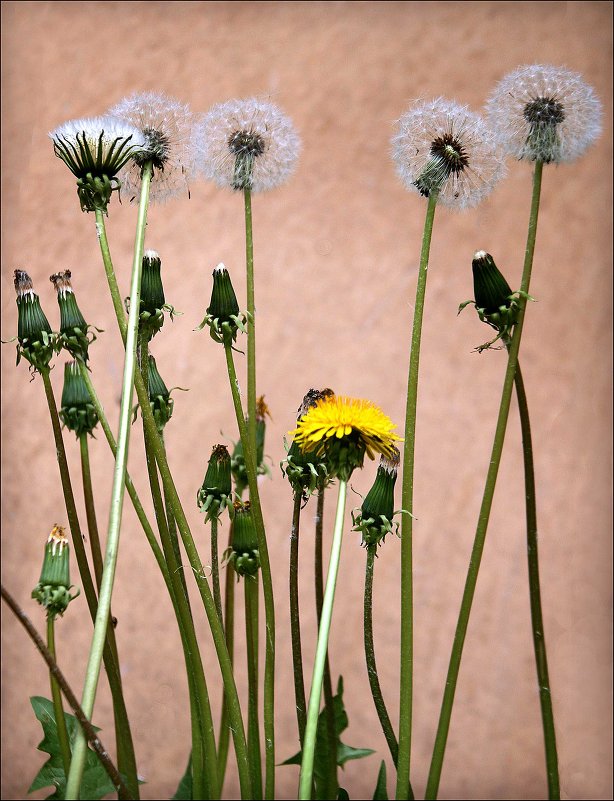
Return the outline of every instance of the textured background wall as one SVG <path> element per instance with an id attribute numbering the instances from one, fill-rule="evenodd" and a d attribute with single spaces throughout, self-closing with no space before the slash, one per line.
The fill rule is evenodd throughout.
<path id="1" fill-rule="evenodd" d="M 521 355 L 534 426 L 544 607 L 564 795 L 569 798 L 609 798 L 610 794 L 610 598 L 611 62 L 611 4 L 598 2 L 497 3 L 227 3 L 3 2 L 3 203 L 2 338 L 16 332 L 12 270 L 29 270 L 52 322 L 58 314 L 49 274 L 70 267 L 84 315 L 105 331 L 93 348 L 93 376 L 109 415 L 116 420 L 123 362 L 90 214 L 81 215 L 71 175 L 53 155 L 47 132 L 69 118 L 99 114 L 133 90 L 162 90 L 205 112 L 214 102 L 257 94 L 281 104 L 301 132 L 304 153 L 289 185 L 254 200 L 260 387 L 272 411 L 267 447 L 274 479 L 263 484 L 278 615 L 278 760 L 296 751 L 286 587 L 291 496 L 277 466 L 284 453 L 282 438 L 307 387 L 320 385 L 375 401 L 402 427 L 410 329 L 425 202 L 400 187 L 388 155 L 393 124 L 414 97 L 448 96 L 478 109 L 497 80 L 517 65 L 536 62 L 562 64 L 583 74 L 605 103 L 604 131 L 599 143 L 577 164 L 546 169 L 532 293 Z M 476 211 L 437 212 L 422 350 L 415 489 L 416 694 L 413 763 L 414 788 L 423 793 L 451 642 L 484 482 L 505 365 L 503 353 L 472 354 L 488 333 L 469 310 L 457 318 L 457 304 L 472 295 L 470 260 L 475 248 L 490 249 L 514 288 L 520 281 L 530 189 L 530 167 L 512 162 L 507 180 Z M 441 787 L 441 798 L 537 798 L 546 793 L 528 606 L 521 452 L 517 413 L 514 405 L 464 658 Z M 167 298 L 185 314 L 164 328 L 153 348 L 166 383 L 191 389 L 178 395 L 168 438 L 171 463 L 204 556 L 209 539 L 193 502 L 213 443 L 236 438 L 221 349 L 205 334 L 193 332 L 209 301 L 211 269 L 223 259 L 244 296 L 242 198 L 201 182 L 192 184 L 191 196 L 151 210 L 146 244 L 162 254 Z M 179 640 L 169 601 L 132 510 L 126 503 L 114 603 L 122 668 L 146 799 L 172 796 L 189 750 L 187 696 Z M 25 365 L 15 371 L 13 347 L 3 345 L 3 581 L 42 628 L 45 619 L 28 596 L 38 578 L 43 538 L 65 515 L 40 378 L 30 383 Z M 348 765 L 341 780 L 353 798 L 370 796 L 385 747 L 369 694 L 360 635 L 364 556 L 355 534 L 346 534 L 332 634 L 332 671 L 344 675 L 350 724 L 346 742 L 377 749 L 379 755 Z M 3 798 L 22 798 L 44 756 L 34 750 L 42 735 L 26 699 L 49 692 L 46 671 L 16 622 L 3 608 Z M 376 572 L 376 645 L 385 695 L 396 720 L 398 668 L 399 543 L 392 538 L 381 553 Z M 58 626 L 60 659 L 74 687 L 80 688 L 91 628 L 82 599 Z M 136 210 L 126 200 L 111 205 L 109 235 L 122 290 L 127 294 Z M 311 566 L 313 501 L 304 511 L 302 597 L 307 665 L 312 661 L 315 633 Z M 91 447 L 100 522 L 105 529 L 112 462 L 101 434 Z M 197 616 L 216 705 L 220 687 L 203 614 Z M 146 497 L 141 440 L 136 427 L 129 469 Z M 94 716 L 109 743 L 110 701 L 103 680 Z M 278 795 L 290 799 L 296 791 L 297 769 L 278 768 Z M 371 462 L 351 482 L 363 494 L 373 481 Z M 66 435 L 70 463 L 78 473 L 77 443 Z M 60 394 L 63 358 L 52 376 Z"/>

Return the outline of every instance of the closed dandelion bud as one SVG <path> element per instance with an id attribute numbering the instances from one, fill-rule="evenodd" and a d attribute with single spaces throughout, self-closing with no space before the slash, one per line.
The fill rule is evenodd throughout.
<path id="1" fill-rule="evenodd" d="M 243 503 L 239 501 L 234 503 L 233 536 L 232 546 L 226 552 L 227 562 L 232 565 L 238 576 L 255 576 L 260 566 L 257 533 L 249 501 Z"/>
<path id="2" fill-rule="evenodd" d="M 362 532 L 362 539 L 361 544 L 365 546 L 380 544 L 384 541 L 386 535 L 393 530 L 394 504 L 394 491 L 400 458 L 399 450 L 395 446 L 390 457 L 381 455 L 375 481 L 364 500 L 360 510 L 353 518 L 354 530 Z"/>
<path id="3" fill-rule="evenodd" d="M 161 260 L 157 252 L 153 250 L 146 250 L 143 256 L 142 263 L 142 277 L 140 301 L 140 329 L 145 332 L 150 340 L 160 329 L 164 322 L 163 312 L 166 307 L 161 275 Z"/>
<path id="4" fill-rule="evenodd" d="M 38 295 L 34 292 L 31 278 L 24 270 L 14 270 L 14 283 L 17 297 L 18 317 L 18 328 L 17 365 L 22 356 L 32 365 L 32 369 L 40 371 L 47 368 L 56 349 L 55 338 L 52 333 L 50 325 L 41 307 Z"/>
<path id="5" fill-rule="evenodd" d="M 162 432 L 165 426 L 172 416 L 174 402 L 157 368 L 154 356 L 148 355 L 148 387 L 150 404 L 157 427 L 158 431 Z"/>
<path id="6" fill-rule="evenodd" d="M 38 583 L 32 592 L 31 597 L 44 607 L 49 616 L 62 615 L 70 602 L 80 593 L 71 596 L 69 545 L 64 528 L 55 524 L 49 536 L 45 548 L 44 559 L 40 578 Z"/>
<path id="7" fill-rule="evenodd" d="M 98 417 L 94 406 L 91 401 L 88 389 L 76 361 L 72 361 L 65 364 L 63 390 L 61 400 L 60 418 L 68 429 L 75 432 L 77 438 L 84 434 L 91 434 L 98 422 Z"/>
<path id="8" fill-rule="evenodd" d="M 71 271 L 67 270 L 50 276 L 50 280 L 56 290 L 60 312 L 60 329 L 59 343 L 64 348 L 75 358 L 80 358 L 87 363 L 89 346 L 95 339 L 93 332 L 88 334 L 88 325 L 79 309 L 71 282 Z"/>
<path id="9" fill-rule="evenodd" d="M 474 256 L 472 261 L 475 301 L 477 308 L 483 309 L 485 315 L 493 317 L 493 323 L 497 323 L 496 315 L 506 312 L 510 308 L 512 292 L 511 288 L 497 267 L 491 255 L 483 251 L 477 251 Z"/>
<path id="10" fill-rule="evenodd" d="M 245 315 L 240 313 L 238 302 L 228 271 L 224 264 L 220 262 L 213 272 L 213 284 L 211 300 L 204 319 L 198 327 L 202 328 L 209 325 L 211 337 L 216 341 L 222 343 L 235 341 L 238 329 L 245 332 Z"/>
<path id="11" fill-rule="evenodd" d="M 314 451 L 304 453 L 294 438 L 285 458 L 280 465 L 282 472 L 288 480 L 295 493 L 301 493 L 305 498 L 327 482 L 328 474 L 325 457 L 316 455 Z M 305 395 L 297 413 L 297 421 L 301 420 L 310 408 L 314 407 L 320 399 L 334 396 L 334 392 L 327 388 L 322 390 L 310 389 Z"/>
<path id="12" fill-rule="evenodd" d="M 200 511 L 206 514 L 206 521 L 219 517 L 226 506 L 232 505 L 231 496 L 232 491 L 231 480 L 231 457 L 225 445 L 216 445 L 213 449 L 202 485 L 197 494 L 197 501 Z"/>

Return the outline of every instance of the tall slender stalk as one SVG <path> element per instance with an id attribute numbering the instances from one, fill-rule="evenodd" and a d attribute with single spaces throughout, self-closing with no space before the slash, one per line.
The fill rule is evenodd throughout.
<path id="1" fill-rule="evenodd" d="M 215 514 L 211 519 L 211 563 L 212 589 L 215 606 L 217 610 L 220 621 L 223 626 L 223 619 L 220 582 L 219 567 L 218 544 L 218 517 Z"/>
<path id="2" fill-rule="evenodd" d="M 258 622 L 259 618 L 258 607 L 259 581 L 257 573 L 254 577 L 244 576 L 246 639 L 248 685 L 248 747 L 252 777 L 252 784 L 253 798 L 257 801 L 262 800 L 262 777 L 258 701 Z"/>
<path id="3" fill-rule="evenodd" d="M 230 661 L 232 666 L 234 655 L 234 607 L 235 585 L 235 574 L 232 565 L 226 565 L 224 604 L 224 632 Z M 220 792 L 222 792 L 228 754 L 230 729 L 227 700 L 224 693 L 220 721 L 220 731 L 218 741 L 218 772 L 220 784 Z M 232 547 L 233 533 L 233 525 L 232 520 L 229 527 L 228 548 Z"/>
<path id="4" fill-rule="evenodd" d="M 142 180 L 133 259 L 130 298 L 130 311 L 127 332 L 117 448 L 109 515 L 104 568 L 98 608 L 82 696 L 82 706 L 86 714 L 91 717 L 94 705 L 102 657 L 107 619 L 109 614 L 118 550 L 125 484 L 136 357 L 136 349 L 140 302 L 140 286 L 150 183 L 152 175 L 152 163 L 147 161 L 142 170 Z M 85 763 L 86 739 L 78 732 L 66 792 L 66 799 L 78 799 L 79 787 Z"/>
<path id="5" fill-rule="evenodd" d="M 396 767 L 398 756 L 398 745 L 380 687 L 375 656 L 373 634 L 373 586 L 374 562 L 376 555 L 377 545 L 368 545 L 366 553 L 366 563 L 364 601 L 364 642 L 367 671 L 372 695 L 380 723 L 390 751 L 393 762 Z"/>
<path id="6" fill-rule="evenodd" d="M 84 433 L 79 436 L 81 463 L 81 467 L 87 524 L 97 589 L 100 590 L 103 566 L 101 548 L 94 502 L 93 489 L 89 456 L 88 433 Z"/>
<path id="7" fill-rule="evenodd" d="M 303 747 L 306 722 L 306 701 L 303 672 L 301 638 L 299 604 L 298 582 L 299 570 L 299 538 L 302 495 L 298 490 L 294 495 L 294 501 L 290 543 L 289 592 L 290 618 L 295 699 L 299 739 L 301 747 Z"/>
<path id="8" fill-rule="evenodd" d="M 560 787 L 555 729 L 546 648 L 541 599 L 538 552 L 538 537 L 535 480 L 531 429 L 527 399 L 519 362 L 515 374 L 515 383 L 522 434 L 525 484 L 527 536 L 527 548 L 532 629 L 543 730 L 549 799 L 556 800 L 560 798 Z"/>
<path id="9" fill-rule="evenodd" d="M 255 315 L 255 294 L 252 215 L 251 192 L 250 188 L 244 188 L 244 204 L 246 243 L 246 270 L 248 325 L 247 369 L 247 405 L 248 431 L 252 452 L 256 455 L 256 338 Z"/>
<path id="10" fill-rule="evenodd" d="M 56 724 L 58 739 L 62 756 L 62 761 L 65 775 L 68 775 L 70 767 L 71 757 L 70 742 L 65 720 L 60 687 L 56 677 L 52 671 L 50 671 L 50 684 Z M 47 648 L 54 661 L 57 661 L 55 643 L 55 632 L 54 628 L 55 618 L 55 614 L 49 613 L 47 616 Z"/>
<path id="11" fill-rule="evenodd" d="M 299 783 L 299 798 L 309 800 L 311 796 L 317 728 L 325 662 L 327 650 L 341 550 L 344 516 L 345 510 L 347 481 L 339 480 L 337 508 L 328 571 L 317 644 L 308 708 L 306 729 Z"/>
<path id="12" fill-rule="evenodd" d="M 461 658 L 480 566 L 504 441 L 517 364 L 526 306 L 526 298 L 520 295 L 518 317 L 509 347 L 508 359 L 494 439 L 480 511 L 452 649 L 425 796 L 428 799 L 436 799 L 444 758 Z M 534 255 L 537 227 L 543 163 L 536 161 L 534 171 L 532 197 L 521 287 L 521 293 L 528 294 Z"/>
<path id="13" fill-rule="evenodd" d="M 407 799 L 411 797 L 410 773 L 413 695 L 413 495 L 416 420 L 421 336 L 431 239 L 438 192 L 433 190 L 429 195 L 424 227 L 414 310 L 408 378 L 403 458 L 402 491 L 402 508 L 411 514 L 403 515 L 401 541 L 401 613 L 399 730 L 396 799 Z"/>

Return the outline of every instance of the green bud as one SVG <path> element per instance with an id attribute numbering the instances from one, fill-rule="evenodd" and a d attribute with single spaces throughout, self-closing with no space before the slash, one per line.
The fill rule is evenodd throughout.
<path id="1" fill-rule="evenodd" d="M 75 358 L 80 358 L 87 363 L 89 346 L 95 339 L 93 332 L 88 333 L 88 325 L 79 309 L 71 283 L 71 270 L 50 275 L 50 280 L 56 289 L 61 319 L 60 323 L 59 344 L 64 348 Z"/>
<path id="2" fill-rule="evenodd" d="M 56 524 L 53 528 L 46 543 L 43 564 L 39 582 L 32 592 L 32 597 L 47 610 L 48 615 L 54 616 L 63 614 L 69 604 L 78 594 L 71 596 L 69 545 L 64 528 Z"/>
<path id="3" fill-rule="evenodd" d="M 64 383 L 61 401 L 60 417 L 65 426 L 70 430 L 75 432 L 77 439 L 83 434 L 91 434 L 98 422 L 98 417 L 94 406 L 91 400 L 87 386 L 81 374 L 80 368 L 76 361 L 72 361 L 65 364 L 64 375 Z"/>
<path id="4" fill-rule="evenodd" d="M 156 424 L 159 431 L 162 432 L 165 426 L 172 416 L 174 402 L 168 389 L 158 371 L 154 357 L 149 354 L 148 387 L 150 403 Z"/>
<path id="5" fill-rule="evenodd" d="M 361 544 L 365 546 L 380 544 L 384 541 L 386 535 L 392 531 L 394 512 L 394 491 L 400 458 L 399 450 L 395 446 L 393 458 L 381 457 L 374 484 L 367 494 L 357 515 L 353 516 L 354 530 L 362 532 L 362 539 Z"/>
<path id="6" fill-rule="evenodd" d="M 235 341 L 238 330 L 245 332 L 246 316 L 240 313 L 238 302 L 228 271 L 221 262 L 213 271 L 213 286 L 210 305 L 205 316 L 199 328 L 209 325 L 211 337 L 216 341 L 221 343 Z"/>
<path id="7" fill-rule="evenodd" d="M 243 503 L 239 501 L 234 503 L 233 536 L 232 546 L 225 553 L 227 562 L 232 565 L 238 576 L 255 576 L 260 566 L 257 534 L 249 501 Z"/>
<path id="8" fill-rule="evenodd" d="M 231 496 L 232 491 L 231 480 L 231 457 L 225 445 L 216 445 L 213 449 L 202 485 L 197 494 L 197 504 L 202 513 L 206 513 L 206 521 L 219 517 L 226 506 L 232 505 Z"/>
<path id="9" fill-rule="evenodd" d="M 264 401 L 264 396 L 260 396 L 257 401 L 256 408 L 256 452 L 257 474 L 262 475 L 270 472 L 264 460 L 264 451 L 266 431 L 266 417 L 270 417 L 270 413 L 268 407 Z M 235 445 L 232 456 L 231 465 L 232 474 L 235 480 L 236 491 L 240 496 L 248 485 L 248 481 L 242 442 L 239 440 Z"/>
<path id="10" fill-rule="evenodd" d="M 478 309 L 482 309 L 485 316 L 491 316 L 501 310 L 510 309 L 512 291 L 506 280 L 497 267 L 491 255 L 483 251 L 477 251 L 473 257 L 472 266 L 474 285 L 475 302 Z"/>
<path id="11" fill-rule="evenodd" d="M 24 270 L 14 270 L 14 283 L 17 295 L 18 319 L 18 328 L 17 365 L 22 356 L 32 365 L 32 369 L 36 371 L 47 369 L 54 353 L 57 349 L 56 338 L 52 333 L 50 325 L 41 307 L 38 295 L 34 292 L 31 278 Z"/>
<path id="12" fill-rule="evenodd" d="M 279 464 L 282 472 L 288 480 L 295 493 L 300 492 L 305 500 L 318 489 L 323 488 L 329 480 L 325 454 L 317 455 L 315 451 L 304 453 L 293 438 L 285 459 Z M 306 414 L 309 409 L 315 407 L 320 399 L 335 395 L 331 389 L 326 388 L 322 390 L 310 389 L 304 397 L 302 403 L 297 412 L 297 422 Z"/>
<path id="13" fill-rule="evenodd" d="M 152 250 L 146 250 L 143 256 L 142 263 L 142 277 L 140 303 L 140 327 L 150 339 L 160 330 L 164 322 L 163 310 L 167 308 L 161 276 L 161 260 L 157 252 Z"/>

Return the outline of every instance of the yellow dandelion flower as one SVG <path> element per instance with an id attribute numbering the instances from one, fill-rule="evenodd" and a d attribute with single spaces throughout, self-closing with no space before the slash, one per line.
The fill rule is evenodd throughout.
<path id="1" fill-rule="evenodd" d="M 304 453 L 316 450 L 318 455 L 324 455 L 329 462 L 330 473 L 346 481 L 356 467 L 362 467 L 365 453 L 372 459 L 379 453 L 391 458 L 394 452 L 394 442 L 401 440 L 393 432 L 396 427 L 380 408 L 369 401 L 341 396 L 331 396 L 322 399 L 297 422 L 297 428 L 290 433 Z"/>

